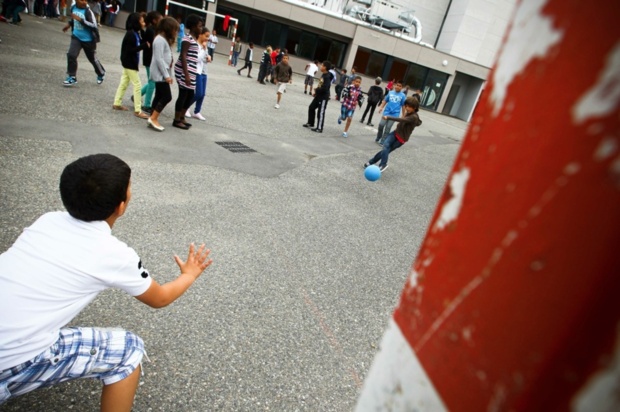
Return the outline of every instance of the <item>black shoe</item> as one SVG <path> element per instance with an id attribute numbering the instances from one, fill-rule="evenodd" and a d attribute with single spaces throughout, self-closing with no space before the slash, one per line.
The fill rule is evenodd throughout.
<path id="1" fill-rule="evenodd" d="M 364 169 L 365 169 L 371 165 L 371 163 L 369 162 L 364 163 L 364 167 L 363 165 Z"/>
<path id="2" fill-rule="evenodd" d="M 247 76 L 248 78 L 252 78 L 253 77 L 248 74 Z"/>
<path id="3" fill-rule="evenodd" d="M 364 119 L 362 119 L 361 118 L 360 123 L 364 123 Z"/>
<path id="4" fill-rule="evenodd" d="M 238 75 L 241 75 L 240 70 L 237 70 Z"/>
<path id="5" fill-rule="evenodd" d="M 304 91 L 304 94 L 307 94 L 307 91 Z"/>
<path id="6" fill-rule="evenodd" d="M 315 126 L 309 123 L 305 123 L 307 124 L 303 124 L 303 127 L 308 128 L 312 128 Z"/>
<path id="7" fill-rule="evenodd" d="M 176 121 L 175 119 L 172 124 L 173 127 L 179 128 L 183 130 L 188 130 L 189 128 L 186 124 L 181 121 Z"/>
<path id="8" fill-rule="evenodd" d="M 368 126 L 373 127 L 374 127 L 374 124 L 373 124 L 369 122 L 370 123 L 367 123 Z"/>
<path id="9" fill-rule="evenodd" d="M 322 133 L 323 130 L 318 128 L 312 128 L 311 131 L 319 133 Z"/>
<path id="10" fill-rule="evenodd" d="M 387 164 L 383 166 L 379 166 L 380 171 L 382 172 L 388 168 L 388 165 Z"/>
<path id="11" fill-rule="evenodd" d="M 263 81 L 261 81 L 258 83 L 265 85 L 267 84 Z"/>

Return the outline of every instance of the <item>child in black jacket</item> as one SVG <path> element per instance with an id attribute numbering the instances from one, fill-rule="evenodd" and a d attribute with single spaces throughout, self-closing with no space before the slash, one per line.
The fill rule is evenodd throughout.
<path id="1" fill-rule="evenodd" d="M 311 128 L 312 131 L 322 133 L 324 124 L 326 107 L 330 97 L 330 87 L 333 79 L 333 75 L 329 71 L 333 65 L 328 61 L 324 61 L 320 68 L 322 74 L 317 87 L 315 89 L 313 94 L 314 98 L 308 109 L 308 122 L 302 126 L 307 128 Z M 317 108 L 318 110 L 318 122 L 316 127 L 314 127 L 315 121 L 317 114 Z"/>
<path id="2" fill-rule="evenodd" d="M 383 89 L 379 86 L 382 81 L 381 77 L 377 77 L 375 80 L 375 85 L 371 86 L 368 91 L 368 104 L 364 112 L 360 122 L 363 123 L 365 118 L 370 110 L 367 126 L 374 126 L 372 123 L 372 118 L 374 114 L 375 109 L 378 103 L 382 100 L 383 96 Z"/>
<path id="3" fill-rule="evenodd" d="M 133 86 L 134 112 L 135 116 L 146 120 L 150 116 L 141 110 L 141 83 L 138 71 L 139 69 L 139 59 L 140 51 L 151 46 L 147 42 L 143 42 L 140 36 L 140 32 L 145 28 L 145 23 L 143 17 L 138 13 L 133 13 L 128 16 L 126 27 L 127 31 L 124 37 L 121 48 L 121 61 L 123 68 L 121 79 L 116 93 L 113 108 L 115 110 L 127 111 L 128 109 L 122 105 L 122 100 L 130 80 Z"/>

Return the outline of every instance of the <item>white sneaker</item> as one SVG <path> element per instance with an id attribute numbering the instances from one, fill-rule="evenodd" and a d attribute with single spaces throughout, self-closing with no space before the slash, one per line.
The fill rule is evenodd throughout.
<path id="1" fill-rule="evenodd" d="M 195 118 L 202 121 L 206 121 L 206 118 L 200 113 L 193 113 L 191 117 Z"/>
<path id="2" fill-rule="evenodd" d="M 280 105 L 279 104 L 275 104 L 274 108 L 277 109 L 281 108 L 280 107 Z"/>
<path id="3" fill-rule="evenodd" d="M 188 109 L 185 114 L 186 119 L 187 118 L 190 118 L 191 117 L 191 113 L 189 109 Z"/>

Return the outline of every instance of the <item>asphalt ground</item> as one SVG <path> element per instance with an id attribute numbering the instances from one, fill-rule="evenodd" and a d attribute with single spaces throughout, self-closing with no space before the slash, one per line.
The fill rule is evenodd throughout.
<path id="1" fill-rule="evenodd" d="M 331 100 L 324 132 L 320 135 L 303 128 L 311 98 L 303 93 L 303 76 L 296 75 L 278 110 L 274 109 L 276 87 L 256 83 L 257 63 L 250 79 L 238 76 L 221 54 L 210 64 L 204 123 L 194 119 L 191 131 L 171 128 L 176 89 L 160 120 L 167 129 L 162 134 L 147 128 L 145 121 L 111 108 L 122 70 L 119 55 L 123 31 L 102 26 L 98 55 L 107 71 L 105 82 L 97 86 L 94 71 L 84 55 L 79 57 L 78 86 L 63 88 L 70 34 L 60 31 L 64 23 L 24 15 L 21 27 L 0 23 L 0 250 L 6 250 L 26 226 L 47 211 L 63 209 L 57 189 L 62 167 L 82 155 L 103 152 L 114 153 L 132 166 L 132 200 L 126 215 L 115 224 L 113 234 L 135 248 L 154 278 L 165 283 L 179 274 L 172 254 L 184 255 L 190 242 L 207 243 L 215 262 L 184 296 L 165 309 L 153 310 L 120 291 L 104 291 L 71 325 L 122 327 L 139 334 L 145 341 L 150 361 L 143 364 L 145 373 L 135 399 L 134 411 L 343 411 L 352 410 L 441 193 L 468 124 L 430 111 L 419 112 L 424 124 L 415 130 L 411 141 L 390 156 L 389 167 L 378 182 L 365 181 L 362 164 L 380 149 L 374 142 L 375 130 L 360 123 L 360 109 L 355 114 L 348 138 L 341 138 L 342 127 L 336 124 L 340 103 Z M 99 409 L 100 382 L 84 379 L 33 392 L 0 406 L 1 411 L 91 411 Z M 231 152 L 215 142 L 240 142 L 255 152 Z M 123 104 L 131 107 L 128 90 Z M 371 84 L 366 78 L 362 86 L 365 91 Z"/>

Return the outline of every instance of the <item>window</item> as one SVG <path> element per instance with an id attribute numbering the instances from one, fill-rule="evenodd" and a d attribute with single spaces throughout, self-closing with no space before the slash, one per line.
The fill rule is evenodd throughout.
<path id="1" fill-rule="evenodd" d="M 337 66 L 340 67 L 342 64 L 346 50 L 346 44 L 341 42 L 333 41 L 329 50 L 329 55 L 328 53 L 327 60 L 328 60 Z"/>
<path id="2" fill-rule="evenodd" d="M 372 52 L 369 59 L 367 68 L 365 74 L 369 76 L 374 77 L 381 76 L 383 72 L 384 67 L 386 63 L 387 55 L 380 53 Z"/>
<path id="3" fill-rule="evenodd" d="M 264 45 L 271 45 L 273 49 L 280 47 L 280 40 L 282 29 L 282 25 L 271 21 L 267 21 L 265 28 Z"/>
<path id="4" fill-rule="evenodd" d="M 358 50 L 354 60 L 354 64 L 358 69 L 359 74 L 367 74 L 367 68 L 371 53 L 368 49 L 358 48 Z"/>
<path id="5" fill-rule="evenodd" d="M 334 64 L 338 63 L 333 61 L 328 58 L 331 44 L 331 40 L 326 38 L 322 37 L 318 39 L 314 56 L 314 58 L 320 61 L 328 60 Z"/>
<path id="6" fill-rule="evenodd" d="M 288 28 L 288 34 L 286 38 L 285 47 L 288 51 L 289 54 L 294 55 L 299 55 L 299 43 L 301 35 L 301 31 L 293 28 Z"/>
<path id="7" fill-rule="evenodd" d="M 403 78 L 404 85 L 409 86 L 413 89 L 418 89 L 422 90 L 424 82 L 428 74 L 429 69 L 414 63 L 410 63 L 406 74 Z"/>
<path id="8" fill-rule="evenodd" d="M 310 33 L 306 32 L 302 32 L 300 37 L 300 41 L 297 54 L 301 57 L 308 58 L 306 59 L 311 59 L 314 57 L 317 40 L 317 35 Z"/>
<path id="9" fill-rule="evenodd" d="M 392 63 L 388 78 L 390 79 L 403 80 L 403 87 L 408 85 L 404 80 L 406 72 L 408 67 L 408 63 L 404 61 L 400 60 L 394 59 Z"/>
<path id="10" fill-rule="evenodd" d="M 250 21 L 248 42 L 252 42 L 256 45 L 264 45 L 263 40 L 263 36 L 265 29 L 265 20 L 252 16 Z"/>

